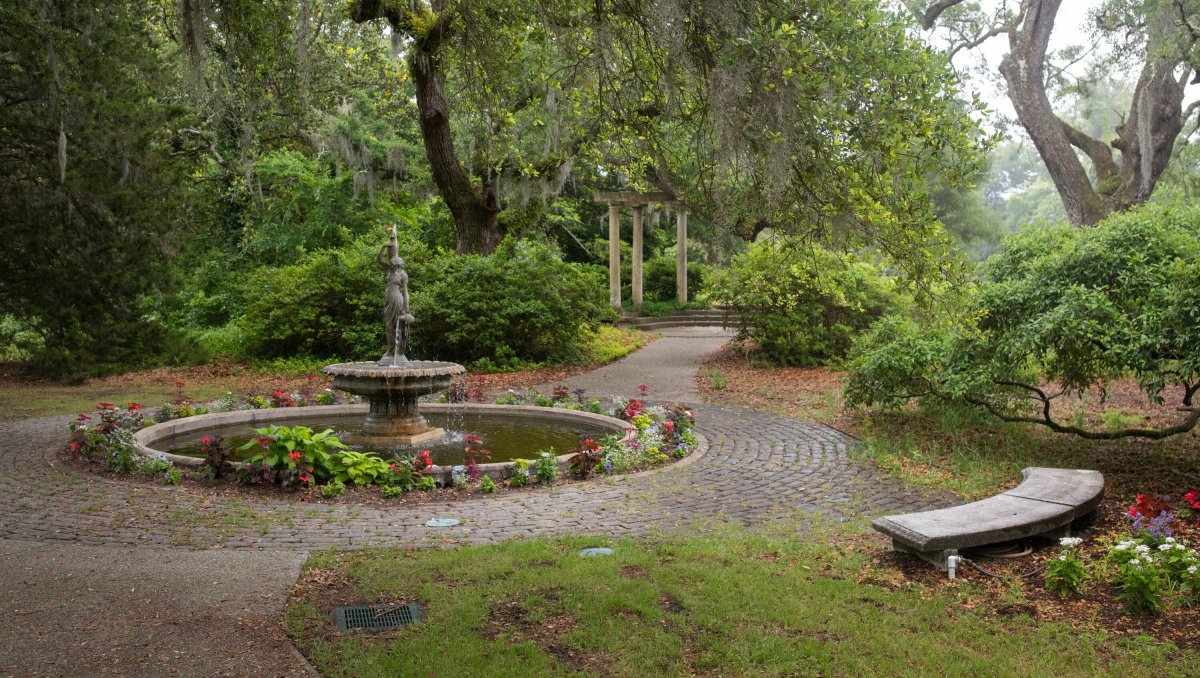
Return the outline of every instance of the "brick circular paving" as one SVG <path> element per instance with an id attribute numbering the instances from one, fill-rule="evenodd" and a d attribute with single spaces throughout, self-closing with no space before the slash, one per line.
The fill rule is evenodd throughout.
<path id="1" fill-rule="evenodd" d="M 800 420 L 697 405 L 697 429 L 709 439 L 709 451 L 694 463 L 650 474 L 572 484 L 544 490 L 392 509 L 374 506 L 302 503 L 279 499 L 247 500 L 205 495 L 200 491 L 130 482 L 62 467 L 56 453 L 66 441 L 68 417 L 40 418 L 3 422 L 0 456 L 0 538 L 156 548 L 311 549 L 488 542 L 539 535 L 587 534 L 638 535 L 687 527 L 695 519 L 722 517 L 752 524 L 803 511 L 835 519 L 867 514 L 916 510 L 946 503 L 912 490 L 847 457 L 853 439 L 829 427 Z M 439 516 L 460 518 L 463 524 L 453 528 L 426 528 L 425 521 Z"/>

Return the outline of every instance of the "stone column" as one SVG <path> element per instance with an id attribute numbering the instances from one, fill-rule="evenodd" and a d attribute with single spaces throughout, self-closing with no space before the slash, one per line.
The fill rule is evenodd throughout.
<path id="1" fill-rule="evenodd" d="M 635 309 L 639 314 L 643 309 L 643 249 L 644 205 L 635 205 L 633 209 L 633 224 L 631 270 L 632 281 L 632 298 Z"/>
<path id="2" fill-rule="evenodd" d="M 687 270 L 687 209 L 680 207 L 677 211 L 676 277 L 677 293 L 677 300 L 680 305 L 688 303 Z"/>
<path id="3" fill-rule="evenodd" d="M 616 203 L 609 203 L 609 273 L 610 303 L 619 313 L 621 309 L 620 253 L 620 244 L 620 206 Z"/>

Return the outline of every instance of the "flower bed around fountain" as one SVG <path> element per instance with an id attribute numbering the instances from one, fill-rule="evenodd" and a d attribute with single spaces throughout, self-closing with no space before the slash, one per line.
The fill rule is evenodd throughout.
<path id="1" fill-rule="evenodd" d="M 360 420 L 368 411 L 367 405 L 335 405 L 298 408 L 255 409 L 185 417 L 149 426 L 133 434 L 136 451 L 147 457 L 164 459 L 180 467 L 200 469 L 206 461 L 201 457 L 172 454 L 171 450 L 199 442 L 206 436 L 227 436 L 247 433 L 253 428 L 271 425 L 300 425 L 336 428 L 337 421 Z M 474 404 L 421 404 L 420 409 L 423 414 L 443 414 L 468 418 L 481 414 L 501 415 L 511 421 L 531 423 L 550 422 L 577 432 L 579 438 L 588 435 L 600 436 L 615 434 L 630 437 L 637 435 L 633 424 L 613 417 L 570 409 L 525 406 Z M 496 480 L 508 479 L 512 475 L 513 460 L 479 464 L 480 473 Z M 450 486 L 452 464 L 434 466 L 423 473 L 444 486 Z M 541 449 L 532 443 L 527 452 L 518 458 L 535 459 Z M 558 454 L 559 467 L 565 470 L 572 454 Z"/>

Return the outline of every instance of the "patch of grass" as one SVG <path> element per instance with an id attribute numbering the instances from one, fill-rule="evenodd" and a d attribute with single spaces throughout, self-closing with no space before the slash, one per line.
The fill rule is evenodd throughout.
<path id="1" fill-rule="evenodd" d="M 1024 617 L 1006 618 L 983 615 L 953 592 L 892 587 L 874 582 L 873 563 L 866 555 L 814 538 L 813 532 L 782 525 L 754 530 L 723 526 L 703 535 L 649 542 L 580 537 L 453 549 L 313 554 L 286 622 L 290 633 L 325 676 L 614 675 L 943 675 L 950 669 L 954 674 L 1080 676 L 1124 673 L 1194 675 L 1200 670 L 1200 655 L 1144 639 L 1126 640 Z M 383 635 L 332 632 L 329 608 L 348 602 L 420 601 L 426 608 L 425 622 Z M 615 547 L 614 556 L 581 558 L 579 548 L 601 545 Z"/>
<path id="2" fill-rule="evenodd" d="M 719 370 L 712 369 L 705 372 L 705 375 L 709 378 L 711 387 L 716 390 L 722 390 L 726 388 L 726 379 L 724 373 Z"/>
<path id="3" fill-rule="evenodd" d="M 584 349 L 584 362 L 590 364 L 605 364 L 622 358 L 645 345 L 648 340 L 647 334 L 633 330 L 624 330 L 611 326 L 603 325 L 593 334 L 588 337 Z"/>
<path id="4" fill-rule="evenodd" d="M 49 416 L 93 411 L 99 402 L 112 402 L 123 407 L 129 402 L 139 402 L 152 408 L 174 400 L 177 396 L 177 390 L 171 385 L 88 383 L 78 385 L 36 383 L 28 385 L 8 385 L 0 391 L 0 410 L 4 417 Z M 216 399 L 227 390 L 222 383 L 213 382 L 189 385 L 187 395 L 201 402 Z"/>

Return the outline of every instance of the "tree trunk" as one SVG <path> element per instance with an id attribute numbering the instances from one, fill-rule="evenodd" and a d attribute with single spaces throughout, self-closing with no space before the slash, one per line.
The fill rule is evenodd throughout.
<path id="1" fill-rule="evenodd" d="M 1186 67 L 1180 76 L 1175 73 L 1196 36 L 1182 33 L 1176 4 L 1164 2 L 1151 6 L 1145 21 L 1146 53 L 1130 110 L 1111 144 L 1089 136 L 1055 115 L 1047 94 L 1044 67 L 1049 39 L 1062 0 L 1029 0 L 1010 26 L 993 26 L 984 37 L 1005 28 L 1009 36 L 1010 52 L 999 65 L 1019 121 L 1032 139 L 1062 201 L 1070 222 L 1079 225 L 1093 224 L 1114 211 L 1123 210 L 1146 201 L 1169 162 L 1175 141 L 1183 127 L 1182 102 L 1186 85 L 1193 71 Z M 918 17 L 925 28 L 932 28 L 941 13 L 965 0 L 935 0 Z M 1095 181 L 1076 152 L 1081 151 L 1091 162 Z M 1113 148 L 1122 152 L 1119 164 L 1113 157 Z"/>
<path id="2" fill-rule="evenodd" d="M 448 104 L 444 95 L 445 76 L 441 69 L 440 54 L 442 43 L 452 30 L 453 15 L 441 11 L 440 2 L 433 7 L 438 16 L 431 26 L 415 21 L 412 15 L 380 0 L 358 0 L 350 5 L 351 18 L 358 23 L 379 18 L 387 18 L 394 31 L 407 33 L 414 41 L 409 59 L 409 70 L 416 88 L 418 120 L 433 179 L 455 222 L 456 228 L 456 253 L 461 254 L 491 254 L 500 243 L 503 233 L 499 219 L 500 208 L 496 178 L 493 174 L 481 178 L 479 188 L 474 186 L 470 175 L 460 162 L 455 151 L 451 129 Z M 412 30 L 418 25 L 423 27 L 419 30 Z"/>

